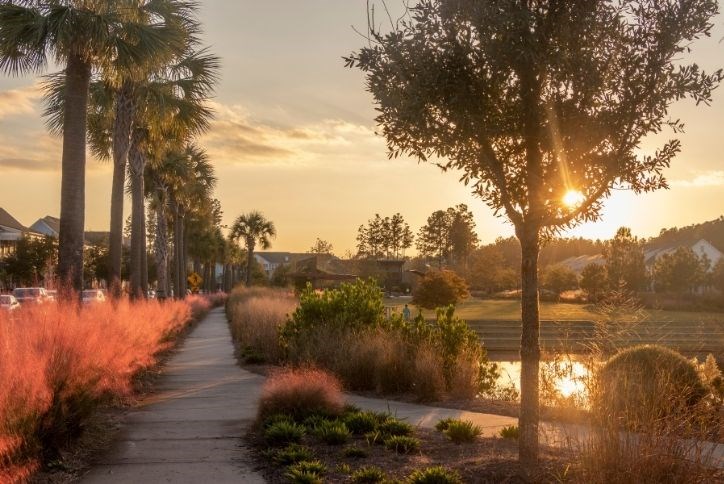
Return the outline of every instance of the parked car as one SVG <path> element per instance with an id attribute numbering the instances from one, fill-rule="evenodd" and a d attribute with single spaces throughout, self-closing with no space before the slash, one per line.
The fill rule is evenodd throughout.
<path id="1" fill-rule="evenodd" d="M 20 304 L 17 300 L 13 295 L 0 295 L 0 309 L 9 311 L 13 311 L 20 308 Z"/>
<path id="2" fill-rule="evenodd" d="M 17 300 L 21 304 L 26 304 L 30 303 L 41 304 L 47 301 L 50 301 L 51 299 L 44 288 L 17 288 L 13 290 L 13 295 Z"/>
<path id="3" fill-rule="evenodd" d="M 93 289 L 91 290 L 84 290 L 82 293 L 82 300 L 83 304 L 90 304 L 103 303 L 107 300 L 102 290 Z"/>
<path id="4" fill-rule="evenodd" d="M 46 290 L 47 295 L 49 299 L 54 301 L 55 300 L 57 299 L 57 290 Z"/>

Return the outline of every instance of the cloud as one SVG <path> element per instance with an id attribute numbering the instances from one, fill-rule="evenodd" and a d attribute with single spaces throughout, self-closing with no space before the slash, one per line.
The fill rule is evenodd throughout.
<path id="1" fill-rule="evenodd" d="M 327 120 L 300 126 L 287 127 L 256 121 L 242 106 L 228 106 L 213 102 L 212 106 L 217 116 L 210 129 L 200 140 L 214 161 L 221 164 L 250 165 L 308 166 L 331 162 L 337 163 L 369 160 L 370 156 L 385 159 L 384 145 L 371 128 L 339 120 Z"/>
<path id="2" fill-rule="evenodd" d="M 678 187 L 692 188 L 715 187 L 724 186 L 724 171 L 719 170 L 712 171 L 701 173 L 692 179 L 686 180 L 673 180 L 670 182 L 671 186 Z"/>
<path id="3" fill-rule="evenodd" d="M 57 160 L 53 161 L 49 160 L 14 158 L 0 158 L 0 170 L 17 170 L 38 172 L 57 171 L 59 167 L 59 164 Z"/>
<path id="4" fill-rule="evenodd" d="M 42 97 L 42 91 L 38 84 L 12 90 L 0 91 L 0 119 L 4 119 L 21 115 L 37 115 L 39 102 Z"/>

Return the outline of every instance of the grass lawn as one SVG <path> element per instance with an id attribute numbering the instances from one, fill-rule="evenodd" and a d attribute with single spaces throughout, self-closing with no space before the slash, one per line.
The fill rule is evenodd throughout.
<path id="1" fill-rule="evenodd" d="M 465 320 L 520 320 L 520 300 L 496 300 L 471 298 L 458 305 L 457 314 Z M 596 320 L 601 318 L 600 314 L 596 313 L 591 305 L 584 304 L 541 302 L 541 318 L 545 320 Z M 724 321 L 724 313 L 689 312 L 681 311 L 646 310 L 647 319 L 651 321 L 682 322 Z M 398 299 L 385 299 L 385 306 L 396 308 L 399 312 L 406 301 Z M 428 317 L 434 316 L 434 312 L 426 310 L 422 312 Z M 412 308 L 413 314 L 416 314 L 416 309 Z"/>

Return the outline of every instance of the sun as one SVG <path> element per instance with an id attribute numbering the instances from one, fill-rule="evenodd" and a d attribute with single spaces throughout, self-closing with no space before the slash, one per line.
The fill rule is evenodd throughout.
<path id="1" fill-rule="evenodd" d="M 570 208 L 574 208 L 580 205 L 585 199 L 584 195 L 579 191 L 574 189 L 567 191 L 562 200 L 564 205 Z"/>

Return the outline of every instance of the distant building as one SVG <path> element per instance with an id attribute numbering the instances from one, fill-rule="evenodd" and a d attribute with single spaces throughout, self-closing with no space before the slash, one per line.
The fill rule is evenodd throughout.
<path id="1" fill-rule="evenodd" d="M 58 218 L 47 215 L 47 216 L 37 220 L 34 224 L 30 226 L 30 229 L 41 234 L 52 237 L 57 239 L 59 237 L 60 227 L 60 219 Z"/>
<path id="2" fill-rule="evenodd" d="M 262 267 L 268 278 L 271 278 L 276 269 L 282 266 L 288 266 L 298 261 L 312 257 L 314 254 L 302 253 L 280 252 L 255 252 L 254 257 L 256 260 Z"/>
<path id="3" fill-rule="evenodd" d="M 673 253 L 680 247 L 690 247 L 694 253 L 700 257 L 706 257 L 709 262 L 709 266 L 706 270 L 711 271 L 724 256 L 724 254 L 705 239 L 702 239 L 690 245 L 679 245 L 662 247 L 646 251 L 644 256 L 646 265 L 652 271 L 655 263 L 661 256 Z"/>
<path id="4" fill-rule="evenodd" d="M 582 255 L 568 258 L 558 264 L 569 269 L 575 273 L 580 275 L 585 267 L 591 264 L 600 265 L 605 265 L 606 260 L 602 253 L 595 255 Z"/>
<path id="5" fill-rule="evenodd" d="M 39 238 L 43 235 L 34 230 L 24 226 L 5 210 L 0 207 L 0 259 L 12 254 L 15 252 L 18 242 L 27 236 L 35 238 Z"/>

